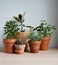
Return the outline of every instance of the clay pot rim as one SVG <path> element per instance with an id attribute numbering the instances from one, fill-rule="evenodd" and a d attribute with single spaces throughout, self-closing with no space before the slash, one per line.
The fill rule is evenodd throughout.
<path id="1" fill-rule="evenodd" d="M 41 40 L 46 40 L 51 39 L 51 36 L 46 36 Z"/>
<path id="2" fill-rule="evenodd" d="M 16 44 L 14 42 L 18 41 L 16 40 L 18 39 L 3 39 L 4 44 Z"/>
<path id="3" fill-rule="evenodd" d="M 43 38 L 48 37 L 48 38 L 52 36 L 46 36 Z"/>
<path id="4" fill-rule="evenodd" d="M 24 45 L 19 45 L 15 44 L 15 48 L 20 48 L 21 47 L 25 48 L 26 47 L 25 43 Z"/>
<path id="5" fill-rule="evenodd" d="M 41 40 L 39 41 L 30 41 L 32 40 L 28 41 L 29 42 L 41 42 Z"/>
<path id="6" fill-rule="evenodd" d="M 25 44 L 19 44 L 21 45 L 16 44 L 14 44 L 18 46 L 27 45 Z"/>
<path id="7" fill-rule="evenodd" d="M 18 40 L 14 38 L 7 38 L 9 39 L 6 38 L 2 40 Z"/>
<path id="8" fill-rule="evenodd" d="M 6 41 L 7 39 L 7 41 L 10 40 L 8 41 L 14 40 L 18 40 L 16 39 L 8 39 L 4 38 L 6 39 L 2 39 Z"/>

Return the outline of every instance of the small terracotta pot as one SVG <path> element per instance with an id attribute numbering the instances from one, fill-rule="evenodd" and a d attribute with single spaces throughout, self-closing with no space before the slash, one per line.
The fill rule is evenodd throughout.
<path id="1" fill-rule="evenodd" d="M 43 38 L 40 48 L 40 50 L 48 50 L 48 48 L 51 38 L 50 36 L 45 36 L 47 37 Z"/>
<path id="2" fill-rule="evenodd" d="M 15 45 L 15 49 L 16 47 L 15 52 L 18 54 L 23 54 L 25 49 L 25 45 Z"/>
<path id="3" fill-rule="evenodd" d="M 29 41 L 30 51 L 33 53 L 38 53 L 40 48 L 41 41 Z"/>
<path id="4" fill-rule="evenodd" d="M 15 44 L 16 40 L 17 39 L 3 39 L 5 50 L 7 53 L 13 53 L 13 48 Z"/>

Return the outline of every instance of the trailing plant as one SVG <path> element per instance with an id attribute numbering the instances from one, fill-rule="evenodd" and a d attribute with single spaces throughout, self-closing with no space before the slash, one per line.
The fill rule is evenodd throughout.
<path id="1" fill-rule="evenodd" d="M 43 37 L 40 31 L 39 33 L 37 32 L 31 32 L 28 37 L 30 40 L 31 41 L 38 41 L 42 40 L 42 36 Z"/>
<path id="2" fill-rule="evenodd" d="M 48 25 L 46 21 L 45 20 L 41 20 L 41 21 L 40 25 L 34 28 L 33 31 L 36 30 L 39 32 L 40 30 L 41 32 L 45 38 L 46 35 L 47 36 L 51 36 L 52 35 L 54 30 L 56 30 L 56 29 L 55 25 Z"/>
<path id="3" fill-rule="evenodd" d="M 17 38 L 19 28 L 18 27 L 18 23 L 17 25 L 16 21 L 12 20 L 13 21 L 7 21 L 4 28 L 4 33 L 5 31 L 4 35 L 6 35 L 6 38 Z"/>

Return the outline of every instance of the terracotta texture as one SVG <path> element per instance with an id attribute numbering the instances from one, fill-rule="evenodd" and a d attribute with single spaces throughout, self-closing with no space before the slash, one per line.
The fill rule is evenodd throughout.
<path id="1" fill-rule="evenodd" d="M 31 52 L 34 53 L 38 53 L 40 48 L 41 41 L 29 41 L 30 49 Z"/>
<path id="2" fill-rule="evenodd" d="M 25 49 L 25 45 L 15 45 L 15 49 L 16 47 L 15 52 L 18 54 L 23 54 Z"/>
<path id="3" fill-rule="evenodd" d="M 51 37 L 45 36 L 47 37 L 43 38 L 40 48 L 40 50 L 48 50 L 49 42 L 50 44 Z"/>
<path id="4" fill-rule="evenodd" d="M 4 42 L 5 50 L 7 53 L 13 53 L 13 48 L 16 41 L 16 39 L 4 39 L 3 42 Z"/>

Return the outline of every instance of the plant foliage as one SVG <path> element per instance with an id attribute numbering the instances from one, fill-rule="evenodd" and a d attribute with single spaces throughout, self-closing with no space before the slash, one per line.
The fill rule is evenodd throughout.
<path id="1" fill-rule="evenodd" d="M 20 32 L 24 32 L 25 30 L 24 31 L 23 27 L 32 28 L 34 27 L 30 26 L 26 26 L 23 24 L 25 20 L 24 17 L 26 12 L 22 13 L 24 14 L 20 14 L 17 16 L 13 16 L 14 19 L 18 22 L 19 22 L 20 30 Z"/>
<path id="2" fill-rule="evenodd" d="M 31 41 L 38 41 L 42 40 L 42 36 L 43 37 L 41 33 L 41 32 L 36 33 L 38 32 L 31 32 L 28 37 Z"/>
<path id="3" fill-rule="evenodd" d="M 16 21 L 20 23 L 20 25 L 18 25 L 22 28 L 20 28 L 21 32 L 26 30 L 23 30 L 23 28 L 25 25 L 23 23 L 25 19 L 24 18 L 26 12 L 24 12 L 23 15 L 21 14 L 18 15 L 18 17 L 14 16 L 13 17 Z"/>
<path id="4" fill-rule="evenodd" d="M 5 33 L 4 33 L 6 36 L 6 38 L 17 38 L 19 28 L 18 27 L 18 23 L 17 25 L 16 21 L 12 20 L 14 21 L 7 21 L 4 28 Z"/>
<path id="5" fill-rule="evenodd" d="M 48 25 L 46 21 L 45 20 L 41 20 L 41 21 L 40 25 L 34 28 L 33 31 L 36 30 L 39 32 L 40 30 L 41 32 L 45 38 L 46 35 L 47 36 L 51 36 L 52 35 L 54 30 L 56 30 L 56 29 L 55 25 Z"/>
<path id="6" fill-rule="evenodd" d="M 18 45 L 22 45 L 25 44 L 24 40 L 21 38 L 18 39 L 16 44 Z"/>

